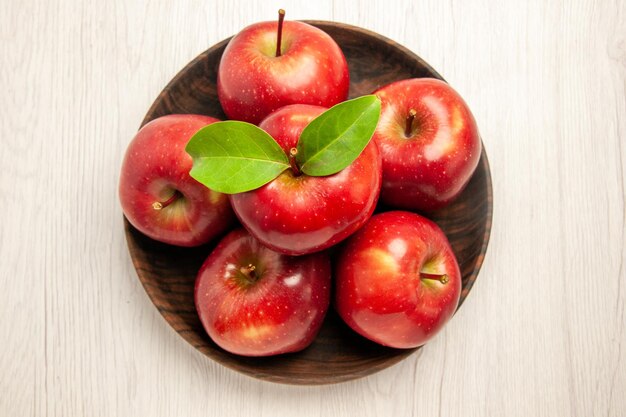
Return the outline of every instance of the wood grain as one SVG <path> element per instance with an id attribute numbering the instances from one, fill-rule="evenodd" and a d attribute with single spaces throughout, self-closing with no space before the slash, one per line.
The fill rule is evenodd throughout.
<path id="1" fill-rule="evenodd" d="M 246 358 L 231 354 L 221 349 L 208 337 L 199 320 L 193 300 L 194 281 L 198 270 L 212 249 L 211 245 L 194 250 L 182 249 L 160 244 L 143 236 L 125 221 L 126 235 L 131 256 L 140 280 L 154 304 L 169 324 L 194 347 L 223 365 L 259 379 L 282 383 L 315 385 L 342 382 L 365 376 L 391 366 L 415 351 L 385 348 L 357 335 L 346 326 L 332 309 L 326 318 L 320 333 L 309 348 L 301 352 L 269 358 Z M 338 43 L 347 59 L 350 72 L 350 98 L 362 96 L 394 81 L 410 78 L 423 77 L 442 78 L 427 63 L 404 47 L 375 33 L 353 26 L 320 21 L 307 21 L 328 33 Z M 477 170 L 465 190 L 450 206 L 429 215 L 440 225 L 448 237 L 457 257 L 463 275 L 463 286 L 460 303 L 464 301 L 476 279 L 485 255 L 491 229 L 493 199 L 490 171 L 484 148 Z M 204 114 L 224 119 L 224 114 L 217 98 L 217 75 L 220 59 L 228 39 L 213 46 L 186 65 L 161 92 L 144 118 L 143 124 L 161 116 L 174 113 Z M 379 204 L 377 211 L 389 210 Z"/>
<path id="2" fill-rule="evenodd" d="M 294 416 L 458 415 L 471 416 L 622 416 L 626 407 L 626 295 L 625 248 L 626 84 L 626 3 L 615 0 L 442 2 L 434 0 L 393 2 L 376 0 L 334 1 L 249 2 L 241 0 L 124 1 L 0 1 L 0 93 L 0 201 L 5 219 L 0 228 L 0 416 Z M 216 364 L 182 340 L 159 314 L 138 281 L 126 247 L 116 189 L 122 155 L 151 102 L 179 69 L 202 51 L 253 22 L 273 19 L 279 6 L 287 8 L 287 18 L 331 20 L 360 26 L 387 36 L 423 57 L 459 91 L 472 109 L 488 151 L 494 190 L 494 221 L 488 253 L 473 291 L 448 327 L 427 346 L 396 365 L 359 380 L 323 387 L 296 387 L 257 381 Z"/>

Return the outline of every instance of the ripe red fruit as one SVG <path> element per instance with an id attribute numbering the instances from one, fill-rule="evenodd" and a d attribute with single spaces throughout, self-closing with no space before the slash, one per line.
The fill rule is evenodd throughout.
<path id="1" fill-rule="evenodd" d="M 363 336 L 383 345 L 399 348 L 412 348 L 424 344 L 436 334 L 452 316 L 458 304 L 461 290 L 461 276 L 456 259 L 445 235 L 435 223 L 414 213 L 399 211 L 392 211 L 373 216 L 363 228 L 348 240 L 338 259 L 335 271 L 336 288 L 335 303 L 338 313 L 349 326 Z"/>
<path id="2" fill-rule="evenodd" d="M 310 344 L 320 329 L 329 305 L 330 293 L 330 262 L 327 254 L 323 252 L 300 257 L 292 257 L 275 252 L 264 246 L 242 229 L 238 229 L 228 234 L 208 257 L 198 274 L 195 287 L 195 303 L 202 323 L 209 336 L 222 348 L 232 353 L 249 356 L 265 356 L 302 350 Z"/>
<path id="3" fill-rule="evenodd" d="M 234 217 L 227 196 L 210 190 L 189 176 L 189 172 L 193 164 L 192 159 L 185 151 L 186 144 L 197 130 L 218 120 L 211 117 L 189 114 L 163 116 L 150 122 L 141 128 L 127 148 L 120 175 L 119 194 L 124 214 L 130 223 L 144 234 L 154 239 L 165 243 L 182 246 L 195 246 L 204 244 L 225 231 L 232 224 Z"/>
<path id="4" fill-rule="evenodd" d="M 221 58 L 218 74 L 218 96 L 225 113 L 230 119 L 241 120 L 256 124 L 273 111 L 286 105 L 300 103 L 330 107 L 346 99 L 349 86 L 349 76 L 347 62 L 340 48 L 329 35 L 317 28 L 302 22 L 292 21 L 285 21 L 282 27 L 281 43 L 278 49 L 281 55 L 277 56 L 277 22 L 261 22 L 246 27 L 229 42 Z"/>
<path id="5" fill-rule="evenodd" d="M 431 211 L 445 206 L 457 197 L 469 181 L 479 161 L 481 150 L 481 142 L 475 121 L 468 107 L 459 94 L 443 81 L 427 78 L 398 81 L 381 88 L 374 93 L 381 99 L 382 107 L 380 119 L 373 140 L 378 144 L 383 160 L 383 184 L 381 192 L 381 200 L 390 206 L 412 210 Z"/>
<path id="6" fill-rule="evenodd" d="M 230 195 L 231 204 L 239 219 L 249 232 L 267 246 L 284 254 L 297 255 L 315 252 L 336 244 L 351 235 L 369 219 L 376 205 L 381 183 L 381 159 L 376 145 L 371 141 L 357 159 L 346 168 L 334 175 L 317 177 L 304 174 L 299 175 L 291 169 L 282 173 L 274 180 L 258 189 L 243 193 Z M 259 125 L 270 134 L 288 154 L 291 148 L 295 147 L 302 131 L 311 121 L 325 110 L 322 106 L 290 105 L 275 111 Z"/>

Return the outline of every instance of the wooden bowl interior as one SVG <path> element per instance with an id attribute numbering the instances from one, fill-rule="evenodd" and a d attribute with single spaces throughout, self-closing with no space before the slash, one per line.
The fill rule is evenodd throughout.
<path id="1" fill-rule="evenodd" d="M 205 333 L 194 307 L 193 292 L 196 273 L 215 243 L 192 249 L 175 247 L 159 243 L 142 235 L 125 220 L 125 228 L 129 250 L 140 280 L 152 301 L 166 320 L 182 337 L 207 356 L 228 367 L 259 379 L 292 384 L 325 384 L 355 379 L 378 371 L 396 363 L 416 350 L 399 350 L 380 346 L 356 334 L 344 324 L 331 308 L 320 333 L 311 346 L 302 352 L 266 358 L 249 358 L 232 355 L 218 347 Z M 320 21 L 308 21 L 331 35 L 342 49 L 349 63 L 351 81 L 350 96 L 354 97 L 371 93 L 375 89 L 393 81 L 415 77 L 430 77 L 441 78 L 429 65 L 407 49 L 379 35 L 356 27 Z M 478 168 L 461 196 L 450 206 L 429 216 L 440 225 L 449 238 L 459 262 L 463 277 L 462 303 L 467 296 L 482 264 L 490 233 L 492 209 L 492 189 L 488 161 L 483 148 Z M 224 40 L 203 53 L 187 65 L 158 96 L 141 125 L 155 118 L 171 113 L 198 113 L 225 119 L 217 97 L 216 83 L 219 60 L 228 40 Z"/>

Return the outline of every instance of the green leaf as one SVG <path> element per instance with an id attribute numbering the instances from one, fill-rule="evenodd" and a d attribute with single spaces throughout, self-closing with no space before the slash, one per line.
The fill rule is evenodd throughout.
<path id="1" fill-rule="evenodd" d="M 296 160 L 302 172 L 312 176 L 324 176 L 337 173 L 352 163 L 360 154 L 369 142 L 376 128 L 380 114 L 381 104 L 379 99 L 373 95 L 369 95 L 340 103 L 323 113 L 311 122 L 303 131 L 298 142 Z"/>
<path id="2" fill-rule="evenodd" d="M 186 147 L 186 152 L 193 157 L 193 166 L 190 172 L 190 176 L 214 191 L 231 194 L 243 192 L 258 188 L 274 179 L 282 172 L 290 166 L 289 161 L 285 153 L 270 135 L 256 126 L 248 123 L 236 121 L 225 121 L 211 124 L 201 129 L 191 138 Z"/>

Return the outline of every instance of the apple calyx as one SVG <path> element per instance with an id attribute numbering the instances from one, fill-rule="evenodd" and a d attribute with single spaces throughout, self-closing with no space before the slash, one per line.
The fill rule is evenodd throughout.
<path id="1" fill-rule="evenodd" d="M 443 284 L 447 284 L 449 282 L 449 278 L 447 274 L 435 274 L 423 272 L 420 272 L 420 279 L 423 280 L 432 280 L 437 281 Z"/>
<path id="2" fill-rule="evenodd" d="M 285 10 L 281 9 L 279 9 L 278 14 L 278 19 L 277 38 L 277 42 L 275 54 L 276 58 L 281 56 L 282 31 L 284 18 L 285 16 Z"/>
<path id="3" fill-rule="evenodd" d="M 152 206 L 153 209 L 158 211 L 162 209 L 167 207 L 177 200 L 182 197 L 182 193 L 181 193 L 177 190 L 175 190 L 174 194 L 164 202 L 158 202 L 158 201 L 153 203 Z"/>
<path id="4" fill-rule="evenodd" d="M 406 118 L 405 135 L 407 138 L 411 137 L 412 133 L 412 125 L 414 120 L 417 113 L 416 110 L 411 108 L 409 111 L 409 115 Z"/>
<path id="5" fill-rule="evenodd" d="M 292 147 L 289 152 L 289 160 L 290 166 L 293 172 L 294 176 L 298 177 L 298 176 L 302 175 L 302 173 L 297 164 L 296 157 L 296 156 L 298 152 L 297 148 L 293 147 Z"/>
<path id="6" fill-rule="evenodd" d="M 256 267 L 256 266 L 252 264 L 248 264 L 247 266 L 242 266 L 239 270 L 248 280 L 250 282 L 254 282 L 257 280 L 258 276 L 256 272 L 255 273 Z"/>

